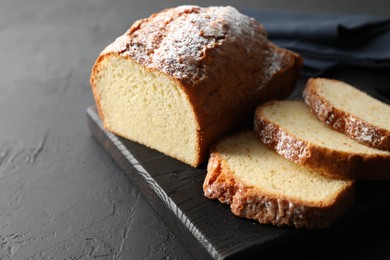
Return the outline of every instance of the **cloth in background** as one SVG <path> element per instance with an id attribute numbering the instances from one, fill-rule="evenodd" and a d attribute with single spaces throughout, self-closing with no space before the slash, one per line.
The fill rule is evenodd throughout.
<path id="1" fill-rule="evenodd" d="M 306 13 L 273 11 L 239 10 L 242 12 L 254 18 L 264 26 L 268 34 L 270 40 L 279 46 L 289 49 L 298 53 L 304 58 L 304 64 L 303 73 L 307 76 L 317 76 L 330 69 L 340 65 L 364 67 L 369 68 L 389 68 L 390 74 L 390 17 L 363 15 L 314 13 Z"/>

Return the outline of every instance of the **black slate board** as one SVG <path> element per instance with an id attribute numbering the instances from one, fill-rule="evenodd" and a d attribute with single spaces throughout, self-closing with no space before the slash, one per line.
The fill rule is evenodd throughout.
<path id="1" fill-rule="evenodd" d="M 321 247 L 327 247 L 338 244 L 342 240 L 358 239 L 365 232 L 383 223 L 385 216 L 381 219 L 382 214 L 371 214 L 371 212 L 378 212 L 389 207 L 390 201 L 390 181 L 370 181 L 358 182 L 356 187 L 357 197 L 354 206 L 331 227 L 325 230 L 310 231 L 276 227 L 237 217 L 232 214 L 229 207 L 218 202 L 209 200 L 203 196 L 202 185 L 206 172 L 204 166 L 197 169 L 176 160 L 144 146 L 125 139 L 106 131 L 98 115 L 95 107 L 89 107 L 87 111 L 88 125 L 93 135 L 134 184 L 139 188 L 147 200 L 170 228 L 181 240 L 196 259 L 232 259 L 244 257 L 252 257 L 264 259 L 270 258 L 274 259 L 284 254 L 296 256 L 310 254 L 317 250 L 321 251 Z"/>

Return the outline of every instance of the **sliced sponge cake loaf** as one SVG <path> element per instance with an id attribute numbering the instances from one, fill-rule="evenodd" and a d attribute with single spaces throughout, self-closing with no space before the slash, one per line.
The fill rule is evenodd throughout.
<path id="1" fill-rule="evenodd" d="M 336 178 L 365 179 L 390 179 L 390 152 L 378 150 L 360 144 L 343 134 L 327 126 L 316 117 L 304 103 L 303 101 L 297 101 L 285 100 L 283 101 L 271 101 L 259 106 L 256 110 L 255 119 L 255 131 L 260 140 L 281 155 L 301 165 L 318 171 L 323 174 Z"/>
<path id="2" fill-rule="evenodd" d="M 354 185 L 353 181 L 333 179 L 318 174 L 285 159 L 259 142 L 254 133 L 247 131 L 223 138 L 213 146 L 207 169 L 207 175 L 203 185 L 205 196 L 211 199 L 217 199 L 223 203 L 230 204 L 232 212 L 238 216 L 258 220 L 260 223 L 311 229 L 324 228 L 329 226 L 354 203 Z"/>
<path id="3" fill-rule="evenodd" d="M 311 109 L 318 117 L 321 120 L 335 129 L 347 135 L 357 141 L 368 146 L 384 150 L 390 151 L 390 105 L 385 104 L 350 85 L 344 82 L 332 79 L 318 78 L 313 78 L 308 80 L 303 93 L 304 100 Z"/>

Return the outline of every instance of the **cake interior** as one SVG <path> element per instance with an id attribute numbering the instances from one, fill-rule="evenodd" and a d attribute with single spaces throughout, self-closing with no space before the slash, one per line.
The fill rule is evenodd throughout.
<path id="1" fill-rule="evenodd" d="M 180 85 L 166 75 L 155 71 L 147 70 L 130 59 L 115 54 L 104 57 L 98 68 L 93 89 L 100 105 L 100 112 L 106 128 L 119 135 L 147 146 L 192 165 L 197 163 L 199 151 L 198 142 L 198 127 L 194 112 L 185 93 Z"/>
<path id="2" fill-rule="evenodd" d="M 359 118 L 372 123 L 372 124 L 386 129 L 390 129 L 390 106 L 372 97 L 356 88 L 355 88 L 344 82 L 322 79 L 315 84 L 319 87 L 316 88 L 319 94 L 324 97 L 337 108 L 345 111 L 351 114 L 355 115 Z"/>
<path id="3" fill-rule="evenodd" d="M 255 187 L 265 194 L 279 198 L 315 206 L 329 206 L 334 202 L 341 191 L 352 185 L 351 181 L 335 179 L 329 178 L 315 172 L 307 169 L 287 160 L 265 146 L 258 140 L 253 132 L 245 132 L 231 138 L 227 138 L 218 144 L 217 150 L 224 160 L 226 161 L 234 175 L 249 187 Z"/>

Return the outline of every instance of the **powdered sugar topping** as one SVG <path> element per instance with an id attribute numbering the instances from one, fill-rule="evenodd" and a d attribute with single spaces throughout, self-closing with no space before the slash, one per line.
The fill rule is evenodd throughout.
<path id="1" fill-rule="evenodd" d="M 104 51 L 118 51 L 121 55 L 130 57 L 141 64 L 150 69 L 155 69 L 166 73 L 178 79 L 193 85 L 197 80 L 207 77 L 203 61 L 207 55 L 208 51 L 216 49 L 224 43 L 228 37 L 230 42 L 237 42 L 237 46 L 240 46 L 240 52 L 245 51 L 248 55 L 253 51 L 251 43 L 254 39 L 266 41 L 266 34 L 262 26 L 257 23 L 254 19 L 242 14 L 232 7 L 213 7 L 203 8 L 196 6 L 180 6 L 175 8 L 169 9 L 154 15 L 149 18 L 137 21 L 126 33 Z"/>

